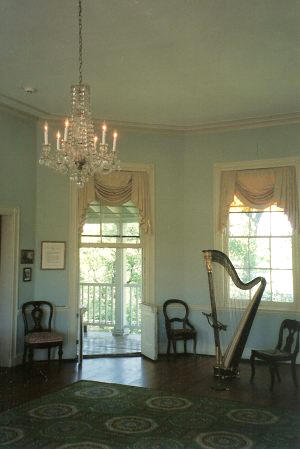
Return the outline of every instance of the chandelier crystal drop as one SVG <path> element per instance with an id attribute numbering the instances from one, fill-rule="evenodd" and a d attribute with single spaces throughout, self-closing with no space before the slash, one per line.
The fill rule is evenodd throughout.
<path id="1" fill-rule="evenodd" d="M 72 107 L 71 118 L 65 121 L 64 133 L 62 137 L 58 130 L 56 137 L 56 143 L 55 147 L 49 143 L 48 136 L 49 131 L 47 121 L 44 127 L 44 141 L 40 158 L 38 163 L 54 169 L 59 172 L 67 174 L 72 181 L 76 182 L 78 186 L 82 187 L 96 172 L 107 174 L 120 168 L 116 145 L 117 141 L 117 132 L 113 132 L 113 139 L 111 148 L 106 141 L 107 127 L 103 122 L 102 129 L 101 142 L 95 133 L 94 126 L 91 114 L 90 99 L 90 87 L 82 82 L 82 68 L 83 64 L 82 53 L 82 9 L 81 0 L 78 1 L 79 40 L 79 84 L 71 86 L 71 97 Z"/>

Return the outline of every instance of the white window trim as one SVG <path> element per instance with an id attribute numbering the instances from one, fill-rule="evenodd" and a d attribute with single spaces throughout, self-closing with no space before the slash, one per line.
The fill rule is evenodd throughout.
<path id="1" fill-rule="evenodd" d="M 218 219 L 220 195 L 219 196 L 221 173 L 225 171 L 236 170 L 257 169 L 287 166 L 294 166 L 296 170 L 298 197 L 300 200 L 300 191 L 299 187 L 300 181 L 300 158 L 281 158 L 279 159 L 272 159 L 245 161 L 218 163 L 214 164 L 214 184 L 213 189 L 214 207 L 213 211 L 214 239 L 214 248 L 227 253 L 224 243 L 227 241 L 226 236 L 222 235 L 218 228 Z M 293 240 L 294 249 L 293 254 L 294 299 L 292 304 L 287 303 L 261 302 L 259 309 L 263 311 L 286 312 L 300 312 L 300 265 L 299 261 L 300 253 L 300 236 L 294 233 Z M 215 278 L 216 288 L 222 298 L 224 298 L 225 292 L 224 278 L 217 270 Z M 224 304 L 230 304 L 225 298 Z"/>

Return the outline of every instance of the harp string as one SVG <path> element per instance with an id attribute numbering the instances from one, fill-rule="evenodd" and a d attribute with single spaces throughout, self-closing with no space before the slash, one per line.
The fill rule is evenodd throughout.
<path id="1" fill-rule="evenodd" d="M 227 326 L 225 331 L 220 332 L 220 337 L 222 353 L 223 355 L 227 352 L 230 345 L 233 339 L 236 334 L 246 308 L 249 303 L 249 296 L 248 291 L 242 291 L 242 293 L 246 293 L 248 295 L 247 299 L 242 299 L 235 294 L 231 295 L 230 292 L 234 292 L 239 289 L 236 289 L 234 284 L 226 270 L 223 270 L 224 274 L 224 282 L 226 285 L 225 289 L 226 295 L 223 295 L 223 299 L 221 307 L 219 308 L 218 315 L 221 322 Z"/>

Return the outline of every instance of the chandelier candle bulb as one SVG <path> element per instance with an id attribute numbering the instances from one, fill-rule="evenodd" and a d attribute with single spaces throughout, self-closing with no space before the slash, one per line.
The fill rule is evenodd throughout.
<path id="1" fill-rule="evenodd" d="M 66 142 L 68 137 L 68 134 L 69 122 L 67 118 L 65 121 L 64 137 L 64 142 Z"/>
<path id="2" fill-rule="evenodd" d="M 107 127 L 105 123 L 103 123 L 102 128 L 102 144 L 105 144 L 105 140 Z"/>
<path id="3" fill-rule="evenodd" d="M 113 145 L 112 149 L 114 153 L 116 151 L 116 147 L 117 137 L 118 135 L 116 131 L 113 133 Z"/>
<path id="4" fill-rule="evenodd" d="M 96 135 L 94 138 L 94 147 L 96 150 L 98 138 Z"/>
<path id="5" fill-rule="evenodd" d="M 56 136 L 57 138 L 57 150 L 60 150 L 60 132 L 58 131 Z"/>
<path id="6" fill-rule="evenodd" d="M 48 145 L 48 126 L 47 122 L 45 122 L 44 129 L 44 144 L 47 145 Z"/>

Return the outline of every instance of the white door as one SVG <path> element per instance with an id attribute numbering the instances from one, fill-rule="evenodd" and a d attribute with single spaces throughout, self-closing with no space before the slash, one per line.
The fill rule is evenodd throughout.
<path id="1" fill-rule="evenodd" d="M 157 306 L 142 304 L 141 311 L 141 354 L 153 360 L 156 360 L 158 355 L 158 346 L 157 323 Z"/>

